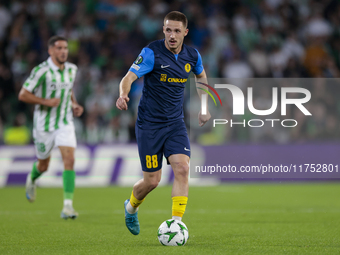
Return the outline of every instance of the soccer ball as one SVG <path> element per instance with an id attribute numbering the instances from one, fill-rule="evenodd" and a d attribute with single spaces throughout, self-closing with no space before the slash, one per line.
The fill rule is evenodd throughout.
<path id="1" fill-rule="evenodd" d="M 185 224 L 181 221 L 176 220 L 172 219 L 170 219 L 163 222 L 158 229 L 158 239 L 161 244 L 167 246 L 184 246 L 187 241 L 189 237 L 189 234 L 188 229 Z"/>

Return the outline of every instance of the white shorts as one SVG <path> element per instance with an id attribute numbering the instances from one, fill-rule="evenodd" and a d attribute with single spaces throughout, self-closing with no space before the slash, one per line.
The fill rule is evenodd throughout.
<path id="1" fill-rule="evenodd" d="M 75 129 L 73 125 L 67 125 L 57 130 L 50 132 L 41 131 L 33 129 L 33 135 L 36 153 L 38 159 L 46 159 L 49 157 L 52 150 L 55 147 L 63 146 L 76 148 L 77 145 L 75 133 Z"/>

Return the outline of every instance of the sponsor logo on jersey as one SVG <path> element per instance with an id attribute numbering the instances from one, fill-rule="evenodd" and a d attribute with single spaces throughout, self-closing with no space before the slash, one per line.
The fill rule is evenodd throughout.
<path id="1" fill-rule="evenodd" d="M 69 85 L 69 83 L 60 83 L 58 84 L 51 84 L 51 89 L 55 90 L 58 89 L 64 89 L 68 87 Z"/>
<path id="2" fill-rule="evenodd" d="M 160 81 L 164 82 L 179 83 L 186 83 L 187 81 L 187 79 L 179 78 L 170 78 L 172 77 L 167 78 L 167 74 L 161 74 Z"/>
<path id="3" fill-rule="evenodd" d="M 191 70 L 191 66 L 188 62 L 185 66 L 185 70 L 188 74 Z"/>
<path id="4" fill-rule="evenodd" d="M 138 71 L 140 68 L 141 67 L 135 64 L 132 64 L 131 68 L 132 68 Z"/>
<path id="5" fill-rule="evenodd" d="M 167 74 L 161 74 L 160 81 L 166 82 L 167 78 Z"/>
<path id="6" fill-rule="evenodd" d="M 168 80 L 168 82 L 177 83 L 186 83 L 187 81 L 187 79 L 177 78 L 168 78 L 167 82 Z"/>

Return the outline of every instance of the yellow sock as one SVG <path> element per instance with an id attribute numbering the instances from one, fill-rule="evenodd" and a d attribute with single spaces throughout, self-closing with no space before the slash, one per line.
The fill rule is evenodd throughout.
<path id="1" fill-rule="evenodd" d="M 188 197 L 182 196 L 175 196 L 177 197 L 172 197 L 173 202 L 172 205 L 172 216 L 182 217 L 180 218 L 182 218 L 186 208 Z"/>
<path id="2" fill-rule="evenodd" d="M 145 198 L 141 200 L 139 200 L 134 196 L 133 191 L 132 191 L 130 199 L 130 203 L 132 207 L 136 208 L 140 206 L 140 205 L 145 199 Z"/>

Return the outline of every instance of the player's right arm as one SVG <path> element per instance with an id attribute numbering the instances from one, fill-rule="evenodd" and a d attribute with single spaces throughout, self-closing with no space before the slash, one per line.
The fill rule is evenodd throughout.
<path id="1" fill-rule="evenodd" d="M 136 74 L 130 71 L 128 71 L 128 72 L 123 78 L 120 83 L 119 89 L 120 91 L 120 96 L 117 100 L 116 105 L 118 109 L 123 110 L 127 110 L 128 108 L 127 104 L 129 101 L 130 100 L 128 96 L 129 92 L 130 92 L 132 83 L 138 78 Z"/>
<path id="2" fill-rule="evenodd" d="M 20 93 L 19 91 L 18 99 L 26 103 L 33 104 L 38 104 L 50 107 L 56 107 L 58 106 L 60 102 L 60 98 L 45 99 L 40 97 L 35 96 L 35 95 L 24 88 L 21 88 Z"/>
<path id="3" fill-rule="evenodd" d="M 118 109 L 123 110 L 127 110 L 128 108 L 127 103 L 128 103 L 130 99 L 129 99 L 128 95 L 130 91 L 132 83 L 137 79 L 152 71 L 154 66 L 154 51 L 149 48 L 143 48 L 142 52 L 140 54 L 130 68 L 126 75 L 125 75 L 120 83 L 120 96 L 117 100 L 116 105 Z"/>
<path id="4" fill-rule="evenodd" d="M 60 102 L 60 98 L 44 99 L 46 98 L 37 97 L 33 92 L 45 81 L 46 77 L 47 70 L 47 65 L 46 61 L 41 64 L 33 69 L 30 75 L 25 82 L 19 93 L 18 98 L 21 101 L 32 104 L 38 104 L 50 107 L 54 107 L 58 106 Z"/>

